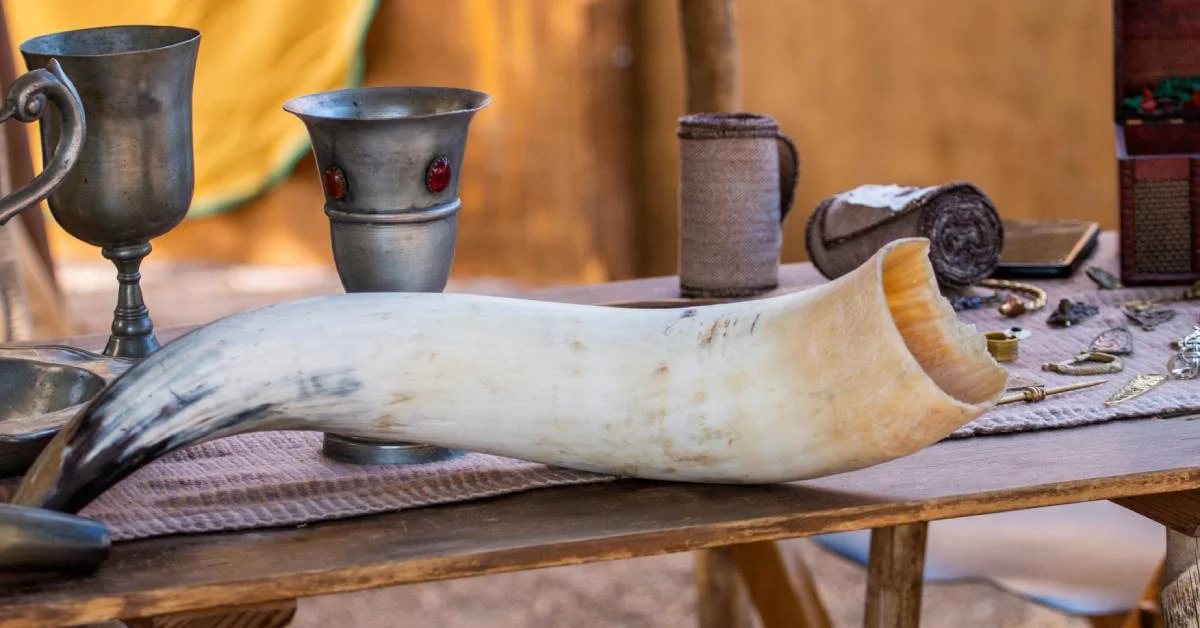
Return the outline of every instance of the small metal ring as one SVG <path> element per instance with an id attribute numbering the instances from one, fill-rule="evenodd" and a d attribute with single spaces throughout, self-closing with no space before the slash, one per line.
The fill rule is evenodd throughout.
<path id="1" fill-rule="evenodd" d="M 999 362 L 1010 362 L 1016 360 L 1019 356 L 1019 339 L 1011 335 L 1008 332 L 1000 331 L 998 332 L 989 332 L 984 334 L 987 342 L 987 348 L 990 354 Z"/>
<path id="2" fill-rule="evenodd" d="M 380 224 L 432 222 L 454 214 L 461 208 L 461 200 L 457 198 L 446 203 L 415 211 L 369 213 L 359 212 L 346 212 L 326 206 L 325 212 L 332 222 L 338 222 Z"/>

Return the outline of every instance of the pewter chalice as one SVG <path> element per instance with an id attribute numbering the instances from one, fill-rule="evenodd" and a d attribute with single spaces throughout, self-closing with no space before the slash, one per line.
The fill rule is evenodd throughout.
<path id="1" fill-rule="evenodd" d="M 105 355 L 140 359 L 159 347 L 140 287 L 140 263 L 151 250 L 150 240 L 166 233 L 183 221 L 195 191 L 192 133 L 192 90 L 200 33 L 184 27 L 130 25 L 84 29 L 45 35 L 24 41 L 19 48 L 30 69 L 60 64 L 74 84 L 87 117 L 85 141 L 74 165 L 47 199 L 55 220 L 69 235 L 102 249 L 102 254 L 116 265 L 119 288 L 111 335 L 104 351 Z M 49 169 L 61 138 L 73 132 L 53 116 L 43 117 L 40 129 L 43 159 Z"/>
<path id="2" fill-rule="evenodd" d="M 306 124 L 321 176 L 336 268 L 346 292 L 442 292 L 448 280 L 456 244 L 459 176 L 464 157 L 469 124 L 476 112 L 490 104 L 490 96 L 474 90 L 438 87 L 372 87 L 317 93 L 291 99 L 283 107 Z M 326 433 L 323 453 L 338 460 L 367 464 L 428 462 L 452 456 L 453 452 L 420 444 L 387 442 Z"/>

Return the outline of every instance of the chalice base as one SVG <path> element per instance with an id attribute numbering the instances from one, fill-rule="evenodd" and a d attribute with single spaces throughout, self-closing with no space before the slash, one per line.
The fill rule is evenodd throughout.
<path id="1" fill-rule="evenodd" d="M 463 452 L 430 445 L 402 442 L 395 442 L 325 433 L 322 452 L 326 457 L 342 462 L 357 464 L 421 464 L 444 461 L 463 455 Z"/>
<path id="2" fill-rule="evenodd" d="M 103 353 L 107 356 L 139 359 L 148 356 L 160 347 L 149 312 L 144 302 L 140 284 L 140 266 L 143 260 L 152 250 L 148 242 L 123 246 L 102 248 L 102 255 L 116 265 L 119 286 L 117 305 L 114 311 L 111 333 Z"/>

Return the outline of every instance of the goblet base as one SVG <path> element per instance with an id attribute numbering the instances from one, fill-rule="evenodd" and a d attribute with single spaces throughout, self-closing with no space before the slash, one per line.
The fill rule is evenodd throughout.
<path id="1" fill-rule="evenodd" d="M 420 464 L 443 461 L 460 456 L 463 452 L 430 445 L 414 443 L 385 441 L 327 433 L 324 434 L 323 453 L 326 457 L 342 462 L 357 464 Z"/>
<path id="2" fill-rule="evenodd" d="M 158 349 L 160 344 L 153 331 L 153 324 L 144 302 L 140 284 L 140 263 L 153 249 L 148 242 L 129 245 L 102 248 L 102 255 L 113 262 L 117 269 L 117 277 L 119 284 L 117 305 L 115 309 L 110 337 L 103 352 L 107 356 L 130 358 L 144 358 Z"/>

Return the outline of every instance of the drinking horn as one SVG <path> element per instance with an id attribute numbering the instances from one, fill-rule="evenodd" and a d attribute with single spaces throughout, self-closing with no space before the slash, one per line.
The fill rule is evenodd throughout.
<path id="1" fill-rule="evenodd" d="M 217 320 L 174 341 L 120 376 L 52 439 L 21 484 L 14 503 L 75 512 L 125 476 L 168 452 L 207 440 L 253 431 L 297 429 L 430 444 L 627 477 L 710 483 L 776 483 L 854 470 L 909 454 L 939 440 L 991 407 L 1005 388 L 1006 372 L 987 354 L 985 336 L 959 321 L 936 287 L 925 238 L 893 241 L 851 274 L 801 292 L 683 309 L 628 309 L 465 294 L 411 293 L 351 293 L 284 302 Z"/>

